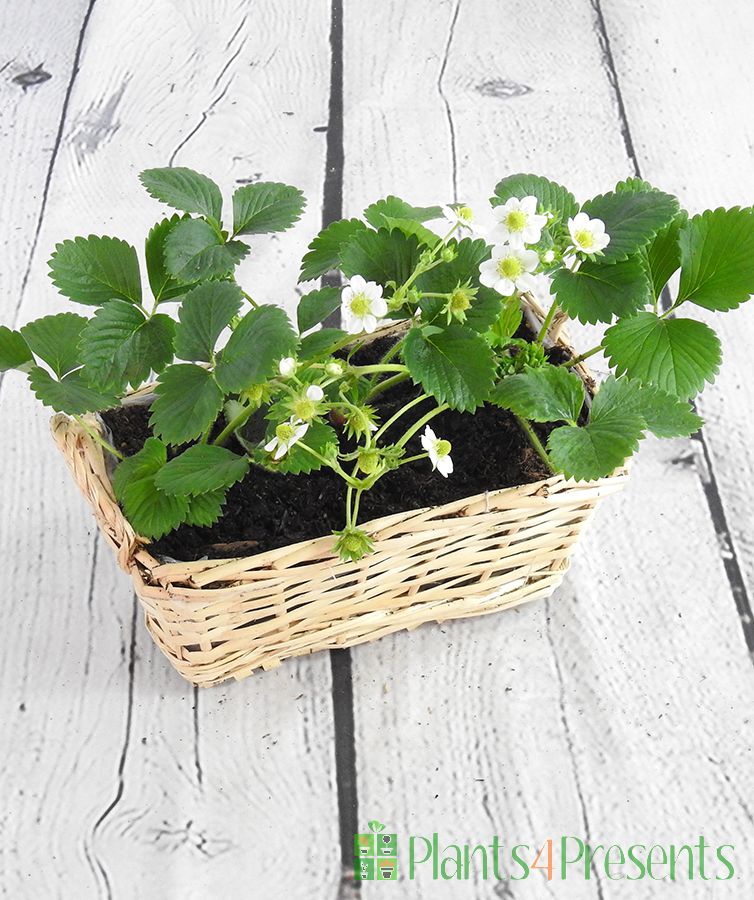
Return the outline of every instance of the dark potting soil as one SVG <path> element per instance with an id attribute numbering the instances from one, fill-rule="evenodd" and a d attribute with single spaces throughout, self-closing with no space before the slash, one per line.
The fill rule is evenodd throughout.
<path id="1" fill-rule="evenodd" d="M 328 534 L 344 525 L 345 483 L 328 468 L 305 475 L 284 475 L 253 466 L 245 478 L 230 489 L 222 518 L 212 527 L 183 526 L 151 544 L 152 553 L 182 560 L 250 555 Z M 432 419 L 431 426 L 439 436 L 451 442 L 455 471 L 446 479 L 433 470 L 427 459 L 411 463 L 385 475 L 361 498 L 359 522 L 417 508 L 440 505 L 482 492 L 540 480 L 549 474 L 511 414 L 494 406 L 485 406 L 472 414 L 447 411 Z M 113 444 L 127 456 L 139 451 L 150 434 L 148 406 L 126 406 L 104 412 L 101 416 L 112 433 Z M 418 389 L 407 380 L 375 403 L 382 421 L 418 394 Z M 386 349 L 385 342 L 377 341 L 358 352 L 361 364 L 380 360 Z M 407 456 L 422 452 L 418 433 L 407 443 Z M 550 351 L 550 359 L 557 363 L 569 357 L 559 348 Z M 548 437 L 549 426 L 535 426 L 543 442 Z M 419 404 L 414 422 L 426 411 L 426 404 Z M 413 409 L 402 421 L 410 425 Z M 228 443 L 229 448 L 242 453 L 241 447 Z"/>

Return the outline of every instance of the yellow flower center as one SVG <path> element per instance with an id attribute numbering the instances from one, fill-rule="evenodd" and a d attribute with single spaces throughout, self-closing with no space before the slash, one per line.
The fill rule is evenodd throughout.
<path id="1" fill-rule="evenodd" d="M 295 429 L 290 423 L 282 423 L 276 427 L 275 435 L 280 443 L 287 444 L 291 441 L 295 434 Z"/>
<path id="2" fill-rule="evenodd" d="M 290 408 L 296 418 L 306 421 L 310 421 L 315 415 L 317 410 L 315 402 L 306 397 L 299 397 L 291 404 Z"/>
<path id="3" fill-rule="evenodd" d="M 445 439 L 441 439 L 436 442 L 435 446 L 435 450 L 439 459 L 449 455 L 451 451 L 451 443 Z"/>
<path id="4" fill-rule="evenodd" d="M 462 206 L 457 209 L 457 213 L 460 219 L 464 220 L 466 222 L 471 222 L 473 218 L 473 212 L 471 208 L 467 206 Z"/>
<path id="5" fill-rule="evenodd" d="M 462 288 L 457 288 L 452 294 L 450 298 L 450 308 L 452 313 L 464 312 L 471 306 L 471 297 L 469 291 Z"/>
<path id="6" fill-rule="evenodd" d="M 507 279 L 514 280 L 523 273 L 523 267 L 521 262 L 516 256 L 510 256 L 499 259 L 497 266 L 498 274 L 502 277 Z"/>
<path id="7" fill-rule="evenodd" d="M 575 232 L 575 240 L 580 247 L 586 250 L 590 249 L 594 244 L 594 235 L 589 229 L 582 229 Z"/>
<path id="8" fill-rule="evenodd" d="M 367 315 L 371 312 L 371 301 L 367 295 L 362 292 L 355 295 L 351 301 L 350 307 L 353 314 L 358 317 L 363 317 Z"/>
<path id="9" fill-rule="evenodd" d="M 527 217 L 526 213 L 520 210 L 512 210 L 507 214 L 505 222 L 507 227 L 510 232 L 518 232 L 523 231 L 527 223 Z"/>

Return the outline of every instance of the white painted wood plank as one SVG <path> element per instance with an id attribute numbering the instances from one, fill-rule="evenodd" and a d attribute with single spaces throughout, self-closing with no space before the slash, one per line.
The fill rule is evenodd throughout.
<path id="1" fill-rule="evenodd" d="M 376 817 L 404 834 L 440 831 L 448 841 L 483 840 L 495 832 L 532 844 L 542 835 L 576 834 L 595 841 L 695 839 L 701 833 L 739 845 L 742 866 L 752 845 L 751 824 L 731 785 L 742 784 L 742 798 L 751 792 L 751 727 L 747 717 L 754 692 L 748 658 L 697 475 L 677 461 L 689 453 L 689 443 L 646 443 L 630 487 L 601 510 L 565 587 L 551 601 L 493 618 L 421 629 L 354 650 L 360 818 Z M 559 7 L 539 2 L 506 4 L 504 20 L 497 3 L 350 6 L 346 23 L 346 174 L 346 213 L 355 213 L 376 196 L 392 191 L 423 204 L 453 195 L 454 157 L 458 199 L 477 204 L 488 197 L 496 179 L 513 171 L 537 171 L 569 185 L 584 198 L 631 172 L 589 2 Z M 552 884 L 547 895 L 562 897 L 624 896 L 603 874 L 601 882 Z M 494 896 L 491 885 L 460 892 L 458 883 L 423 880 L 412 885 L 412 897 Z M 540 898 L 549 887 L 542 881 L 516 883 L 512 896 Z M 388 54 L 371 39 L 372 34 L 389 34 L 400 54 Z M 685 897 L 707 896 L 705 884 L 684 885 Z M 666 886 L 642 885 L 642 896 L 659 896 Z M 740 883 L 719 889 L 720 896 L 738 896 Z M 366 145 L 376 148 L 366 164 L 357 163 Z M 715 621 L 714 645 L 704 623 Z M 365 884 L 365 896 L 377 896 L 377 887 Z M 447 62 L 434 49 L 449 47 Z M 739 693 L 728 701 L 731 682 Z"/>
<path id="2" fill-rule="evenodd" d="M 1 575 L 5 596 L 18 598 L 6 611 L 7 640 L 2 659 L 3 684 L 2 789 L 5 797 L 18 797 L 4 814 L 0 884 L 10 897 L 197 897 L 251 890 L 261 896 L 311 897 L 320 888 L 333 895 L 339 879 L 338 832 L 335 792 L 329 658 L 324 654 L 219 690 L 203 692 L 194 713 L 195 692 L 178 678 L 151 643 L 138 616 L 131 644 L 133 604 L 129 581 L 117 572 L 108 548 L 95 544 L 93 524 L 47 434 L 47 415 L 36 406 L 21 379 L 10 374 L 0 387 L 0 414 L 7 427 L 0 451 L 3 491 L 0 530 L 8 561 Z M 292 305 L 298 258 L 319 225 L 326 135 L 313 129 L 327 123 L 329 4 L 319 0 L 305 7 L 292 3 L 133 3 L 97 2 L 89 24 L 28 285 L 19 313 L 20 321 L 62 308 L 62 301 L 47 282 L 44 263 L 56 240 L 80 233 L 114 233 L 139 243 L 162 210 L 141 191 L 135 176 L 143 168 L 173 160 L 211 173 L 228 191 L 246 178 L 280 179 L 300 185 L 310 196 L 311 206 L 299 229 L 264 248 L 264 239 L 255 242 L 256 267 L 247 283 L 260 298 Z M 11 154 L 6 158 L 19 183 L 28 176 L 23 156 Z M 54 23 L 58 6 L 46 5 L 47 20 Z"/>

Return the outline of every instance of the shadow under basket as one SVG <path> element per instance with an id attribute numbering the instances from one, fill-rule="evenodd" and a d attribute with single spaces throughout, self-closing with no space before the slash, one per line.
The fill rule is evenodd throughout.
<path id="1" fill-rule="evenodd" d="M 563 579 L 575 544 L 601 498 L 621 488 L 627 476 L 624 470 L 594 482 L 572 482 L 559 475 L 534 483 L 487 492 L 432 508 L 406 511 L 359 525 L 374 539 L 375 551 L 357 563 L 341 561 L 333 551 L 334 538 L 330 535 L 247 557 L 167 563 L 154 558 L 126 519 L 116 501 L 102 448 L 75 421 L 60 413 L 52 418 L 52 433 L 124 571 L 130 574 L 146 615 L 147 629 L 178 672 L 193 684 L 207 686 L 277 666 L 285 659 L 321 650 L 349 647 L 425 623 L 488 614 L 551 594 Z M 88 417 L 90 427 L 102 428 L 97 418 Z"/>

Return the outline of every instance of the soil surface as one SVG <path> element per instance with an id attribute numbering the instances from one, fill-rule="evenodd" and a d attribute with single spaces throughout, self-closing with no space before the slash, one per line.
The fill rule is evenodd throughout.
<path id="1" fill-rule="evenodd" d="M 323 535 L 344 527 L 345 485 L 336 474 L 327 468 L 307 475 L 284 475 L 253 466 L 244 480 L 230 489 L 222 518 L 212 527 L 183 526 L 151 544 L 152 553 L 180 560 L 250 555 Z M 439 505 L 482 492 L 537 481 L 550 475 L 511 414 L 494 406 L 486 406 L 472 414 L 447 411 L 430 422 L 437 435 L 451 442 L 455 472 L 446 479 L 433 470 L 428 459 L 413 462 L 383 476 L 372 489 L 362 494 L 359 522 L 417 508 Z M 129 406 L 107 411 L 101 416 L 112 433 L 114 445 L 128 456 L 138 451 L 150 435 L 148 406 Z M 382 422 L 419 392 L 408 380 L 375 402 Z M 359 352 L 359 364 L 379 360 L 386 349 L 381 340 Z M 422 452 L 417 434 L 407 445 L 407 456 Z M 568 356 L 557 348 L 549 353 L 553 362 L 560 362 Z M 535 426 L 544 442 L 550 429 L 546 426 Z M 414 421 L 427 410 L 422 403 Z M 230 442 L 228 447 L 242 453 L 241 447 Z M 410 423 L 413 410 L 401 420 Z"/>

